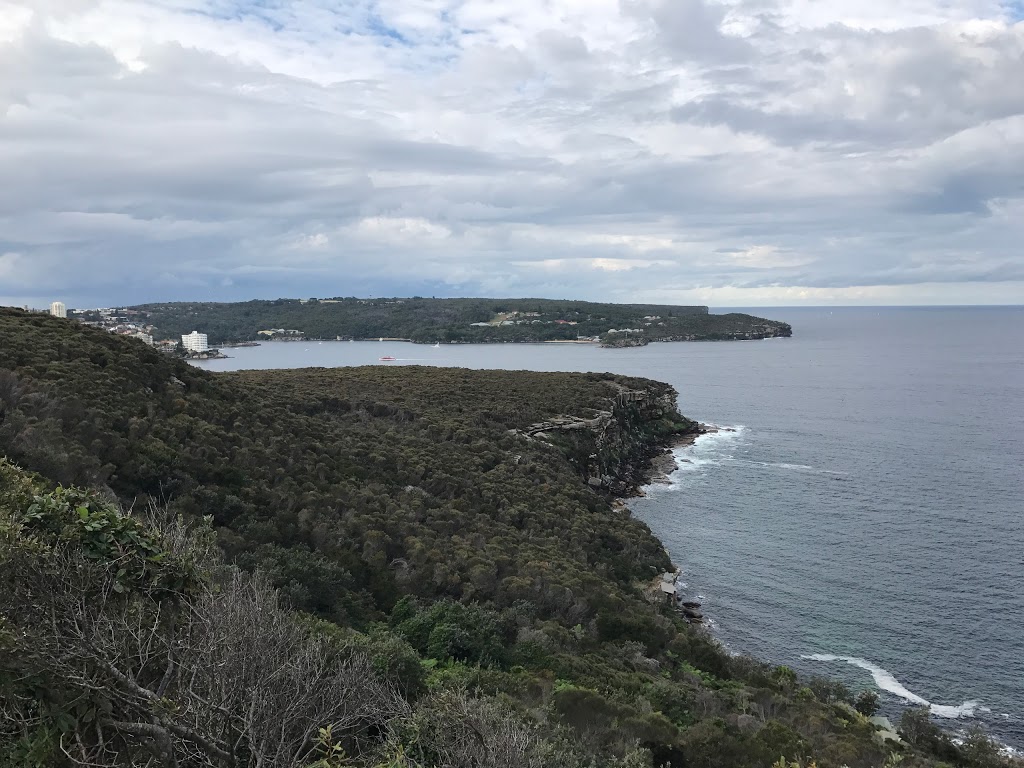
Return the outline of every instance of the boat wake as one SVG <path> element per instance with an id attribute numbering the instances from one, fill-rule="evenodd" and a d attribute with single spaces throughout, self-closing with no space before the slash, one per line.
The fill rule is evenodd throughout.
<path id="1" fill-rule="evenodd" d="M 956 706 L 935 704 L 914 693 L 901 684 L 890 672 L 862 658 L 823 654 L 801 655 L 803 659 L 826 662 L 835 662 L 840 661 L 860 668 L 870 672 L 876 685 L 881 689 L 893 694 L 910 703 L 928 707 L 932 714 L 940 717 L 954 719 L 962 717 L 972 717 L 979 706 L 979 701 L 965 701 L 962 705 Z"/>

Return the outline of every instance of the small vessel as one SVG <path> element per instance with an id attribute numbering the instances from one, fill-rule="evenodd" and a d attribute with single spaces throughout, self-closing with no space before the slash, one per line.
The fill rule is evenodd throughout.
<path id="1" fill-rule="evenodd" d="M 436 349 L 440 347 L 440 345 L 439 343 L 435 343 L 432 347 Z"/>
<path id="2" fill-rule="evenodd" d="M 395 361 L 398 359 L 392 356 L 383 356 L 378 359 L 381 361 Z"/>

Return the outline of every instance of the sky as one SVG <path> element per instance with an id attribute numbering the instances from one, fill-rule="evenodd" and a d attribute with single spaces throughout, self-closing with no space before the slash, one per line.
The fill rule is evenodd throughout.
<path id="1" fill-rule="evenodd" d="M 1024 304 L 1024 3 L 992 0 L 13 0 L 0 1 L 0 304 L 43 306 L 58 298 L 74 308 L 157 301 L 344 296 L 530 296 L 722 306 Z"/>

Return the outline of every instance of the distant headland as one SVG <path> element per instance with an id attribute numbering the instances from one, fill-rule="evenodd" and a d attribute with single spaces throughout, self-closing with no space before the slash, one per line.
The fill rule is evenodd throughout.
<path id="1" fill-rule="evenodd" d="M 595 303 L 574 300 L 457 298 L 336 298 L 258 300 L 234 303 L 190 302 L 147 304 L 126 308 L 136 320 L 150 329 L 154 339 L 175 339 L 198 328 L 209 336 L 210 343 L 220 345 L 247 341 L 317 339 L 401 339 L 419 343 L 441 343 L 564 342 L 599 343 L 609 347 L 640 346 L 657 341 L 707 341 L 752 340 L 792 336 L 790 324 L 739 313 L 711 314 L 706 306 Z M 88 310 L 73 313 L 81 320 L 90 320 Z"/>

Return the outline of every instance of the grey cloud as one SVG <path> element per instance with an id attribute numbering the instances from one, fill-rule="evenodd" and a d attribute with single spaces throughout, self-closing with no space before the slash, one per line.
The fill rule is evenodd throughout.
<path id="1" fill-rule="evenodd" d="M 872 123 L 816 113 L 788 114 L 739 104 L 722 97 L 713 97 L 694 101 L 673 108 L 670 113 L 673 120 L 682 123 L 725 126 L 737 132 L 754 133 L 771 139 L 780 145 L 797 147 L 810 143 L 819 142 L 850 149 L 892 142 L 894 135 L 893 127 L 885 123 Z"/>
<path id="2" fill-rule="evenodd" d="M 578 36 L 570 35 L 554 30 L 545 30 L 537 35 L 537 41 L 545 58 L 554 63 L 572 63 L 590 61 L 590 52 L 585 41 Z"/>
<path id="3" fill-rule="evenodd" d="M 988 215 L 990 200 L 1007 197 L 1024 198 L 1024 180 L 1015 169 L 1007 168 L 998 170 L 960 170 L 945 177 L 934 191 L 923 191 L 906 201 L 906 208 L 912 213 L 942 214 L 969 213 L 984 216 Z"/>
<path id="4" fill-rule="evenodd" d="M 38 24 L 12 43 L 0 42 L 0 176 L 13 182 L 0 186 L 0 256 L 18 254 L 16 284 L 7 260 L 0 274 L 0 294 L 55 295 L 91 303 L 168 298 L 226 298 L 328 292 L 545 294 L 627 298 L 651 286 L 769 288 L 1023 280 L 1021 259 L 1022 135 L 1014 122 L 1024 103 L 1024 84 L 1009 76 L 1019 62 L 1024 30 L 1003 27 L 970 40 L 942 27 L 881 32 L 835 27 L 797 31 L 746 2 L 731 7 L 754 18 L 745 37 L 723 31 L 730 21 L 724 5 L 697 1 L 627 0 L 624 14 L 595 23 L 566 23 L 537 9 L 520 20 L 522 28 L 453 54 L 453 42 L 430 43 L 417 60 L 415 48 L 374 56 L 316 26 L 289 31 L 303 20 L 298 5 L 279 21 L 289 36 L 278 51 L 267 25 L 224 22 L 233 34 L 255 35 L 245 55 L 179 42 L 138 41 L 143 67 L 128 68 L 103 41 L 56 41 Z M 316 77 L 287 74 L 337 66 L 341 50 L 352 55 L 351 66 Z M 604 271 L 593 259 L 614 259 L 622 272 Z"/>
<path id="5" fill-rule="evenodd" d="M 757 66 L 720 68 L 704 75 L 715 84 L 715 92 L 676 105 L 670 113 L 676 121 L 725 126 L 736 131 L 760 134 L 783 146 L 798 146 L 814 142 L 837 146 L 841 151 L 912 147 L 935 142 L 986 120 L 999 120 L 1024 113 L 1024 80 L 1017 76 L 1024 53 L 1024 28 L 1009 28 L 974 37 L 953 34 L 949 28 L 924 27 L 888 32 L 854 30 L 836 25 L 820 31 L 810 31 L 794 42 L 791 32 L 778 27 L 760 27 L 751 39 L 764 49 Z"/>
<path id="6" fill-rule="evenodd" d="M 623 6 L 629 13 L 652 22 L 657 39 L 672 58 L 682 61 L 698 61 L 710 63 L 726 63 L 746 59 L 752 54 L 752 50 L 746 41 L 723 33 L 722 28 L 728 7 L 709 0 L 622 0 Z"/>
<path id="7" fill-rule="evenodd" d="M 557 169 L 558 164 L 547 158 L 508 154 L 503 156 L 466 147 L 442 143 L 367 139 L 350 145 L 350 151 L 361 156 L 365 162 L 375 168 L 385 170 L 400 170 L 409 172 L 424 171 L 445 174 L 489 174 L 516 171 L 543 172 Z"/>

